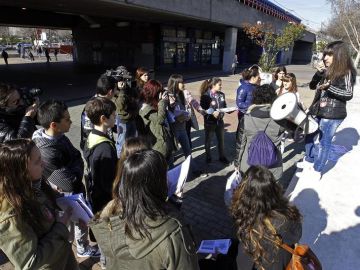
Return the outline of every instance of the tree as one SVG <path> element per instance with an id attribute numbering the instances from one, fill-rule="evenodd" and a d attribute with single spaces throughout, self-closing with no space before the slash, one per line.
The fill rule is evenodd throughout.
<path id="1" fill-rule="evenodd" d="M 263 48 L 263 52 L 259 61 L 260 67 L 265 71 L 270 71 L 274 67 L 276 58 L 278 52 L 284 49 L 288 49 L 292 47 L 297 39 L 301 38 L 305 30 L 304 26 L 300 24 L 288 23 L 280 33 L 276 34 L 272 25 L 264 23 L 265 24 L 259 23 L 253 25 L 249 24 L 244 24 L 244 30 L 247 36 L 257 44 Z"/>
<path id="2" fill-rule="evenodd" d="M 333 15 L 326 28 L 327 34 L 337 39 L 340 39 L 348 42 L 355 53 L 354 62 L 355 67 L 358 67 L 360 60 L 360 1 L 352 0 L 328 0 L 329 3 L 331 3 Z"/>

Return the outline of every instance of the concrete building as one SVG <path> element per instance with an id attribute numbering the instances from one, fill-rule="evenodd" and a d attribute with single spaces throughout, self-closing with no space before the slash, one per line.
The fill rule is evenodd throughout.
<path id="1" fill-rule="evenodd" d="M 0 0 L 0 24 L 63 28 L 72 29 L 74 45 L 74 60 L 80 64 L 114 66 L 121 64 L 131 67 L 144 66 L 157 69 L 186 69 L 191 68 L 212 67 L 229 71 L 236 52 L 241 64 L 256 63 L 261 53 L 261 48 L 256 47 L 244 34 L 242 30 L 243 23 L 255 23 L 259 21 L 272 24 L 276 31 L 280 31 L 288 22 L 300 23 L 300 19 L 277 6 L 267 0 L 121 0 L 108 1 L 102 0 L 57 1 L 33 0 L 4 1 Z M 293 49 L 279 54 L 278 64 L 288 64 L 292 62 L 310 62 L 312 44 L 315 40 L 315 34 L 308 32 L 301 40 L 297 41 Z"/>

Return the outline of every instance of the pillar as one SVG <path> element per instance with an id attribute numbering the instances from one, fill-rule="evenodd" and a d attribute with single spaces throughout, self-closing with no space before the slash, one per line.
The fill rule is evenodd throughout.
<path id="1" fill-rule="evenodd" d="M 233 62 L 236 51 L 237 39 L 237 35 L 238 29 L 234 27 L 231 27 L 226 29 L 225 34 L 224 48 L 223 63 L 223 71 L 227 72 L 231 72 L 231 67 Z"/>

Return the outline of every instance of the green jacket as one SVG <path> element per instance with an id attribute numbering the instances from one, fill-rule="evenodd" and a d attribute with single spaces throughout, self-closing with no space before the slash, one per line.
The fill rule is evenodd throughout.
<path id="1" fill-rule="evenodd" d="M 126 90 L 122 89 L 119 93 L 113 100 L 116 105 L 116 111 L 123 123 L 127 123 L 129 121 L 133 121 L 137 115 L 138 113 L 138 107 L 136 99 L 137 98 L 128 91 L 135 91 L 133 90 Z"/>
<path id="2" fill-rule="evenodd" d="M 46 200 L 45 195 L 39 198 L 40 202 L 44 202 L 44 211 L 46 211 L 48 219 L 44 221 L 45 231 L 41 232 L 35 232 L 29 224 L 22 222 L 21 218 L 14 213 L 14 208 L 5 200 L 0 201 L 0 249 L 6 254 L 10 261 L 14 266 L 16 270 L 32 269 L 37 270 L 75 270 L 79 269 L 72 250 L 71 245 L 68 240 L 69 238 L 69 232 L 66 226 L 54 221 L 54 215 L 49 207 L 46 206 Z"/>
<path id="3" fill-rule="evenodd" d="M 190 270 L 199 269 L 194 240 L 189 227 L 183 224 L 174 212 L 165 217 L 154 221 L 146 221 L 151 227 L 150 232 L 152 241 L 148 238 L 142 239 L 135 234 L 135 240 L 130 238 L 125 235 L 125 222 L 121 219 L 119 215 L 111 216 L 108 212 L 109 207 L 113 202 L 112 200 L 104 209 L 100 216 L 95 217 L 89 224 L 107 260 L 107 270 L 113 270 L 117 269 L 128 270 L 142 269 L 151 270 L 167 269 L 170 270 Z"/>
<path id="4" fill-rule="evenodd" d="M 155 137 L 155 141 L 152 149 L 156 150 L 163 154 L 167 160 L 171 155 L 172 151 L 174 147 L 174 139 L 169 129 L 165 126 L 166 118 L 166 107 L 167 105 L 164 100 L 160 100 L 158 104 L 158 109 L 157 111 L 149 105 L 144 103 L 141 108 L 139 113 L 143 121 L 145 126 L 149 127 L 149 129 L 154 137 Z"/>

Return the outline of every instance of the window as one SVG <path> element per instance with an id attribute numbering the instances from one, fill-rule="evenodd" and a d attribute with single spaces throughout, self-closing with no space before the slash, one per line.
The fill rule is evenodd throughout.
<path id="1" fill-rule="evenodd" d="M 183 63 L 181 64 L 185 63 L 186 55 L 186 43 L 177 43 L 177 63 Z"/>
<path id="2" fill-rule="evenodd" d="M 177 33 L 177 37 L 184 38 L 186 38 L 186 30 L 184 29 L 178 29 Z"/>
<path id="3" fill-rule="evenodd" d="M 164 64 L 173 64 L 174 62 L 174 55 L 176 52 L 176 43 L 164 42 L 164 48 L 163 52 Z"/>
<path id="4" fill-rule="evenodd" d="M 176 29 L 174 28 L 162 28 L 162 36 L 171 37 L 176 37 Z"/>

